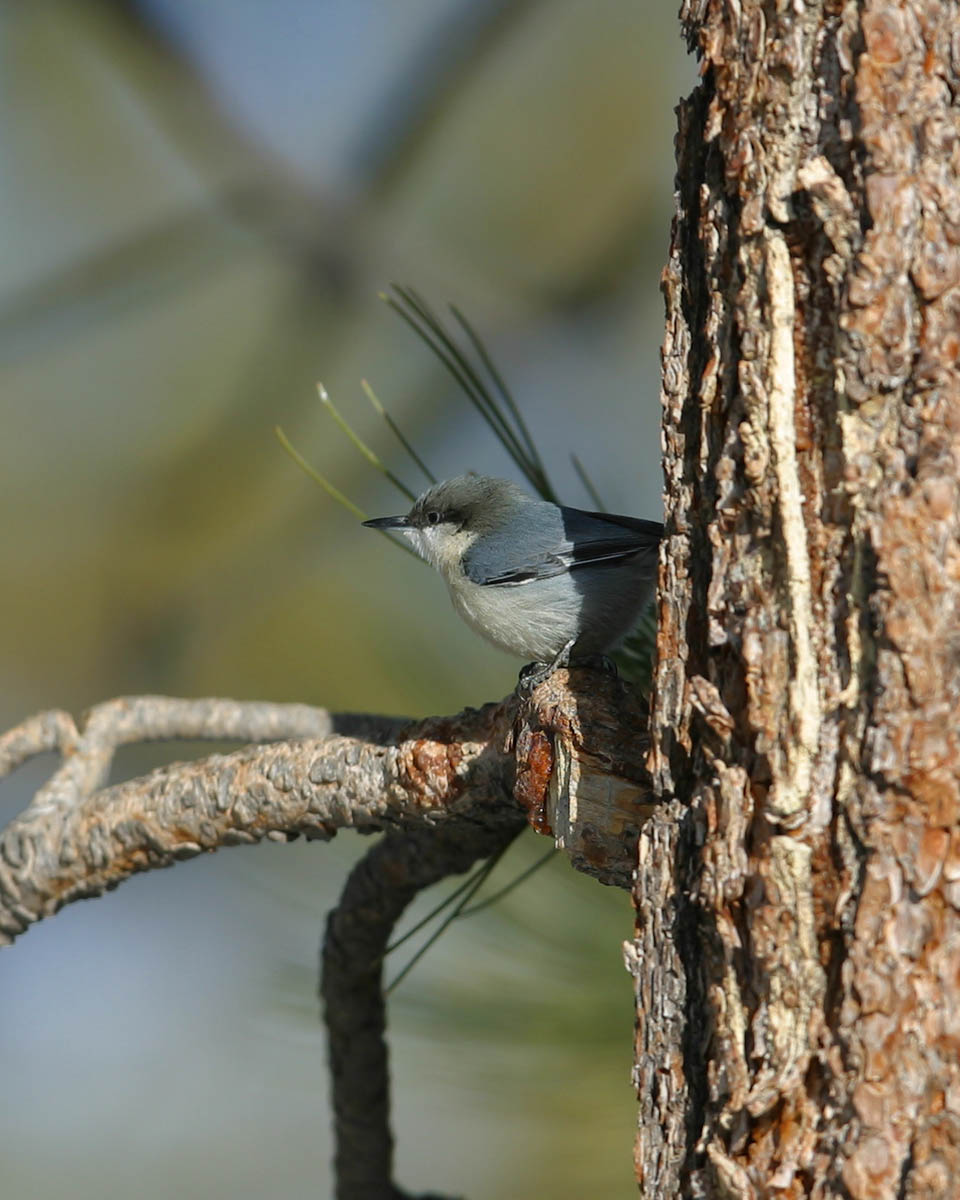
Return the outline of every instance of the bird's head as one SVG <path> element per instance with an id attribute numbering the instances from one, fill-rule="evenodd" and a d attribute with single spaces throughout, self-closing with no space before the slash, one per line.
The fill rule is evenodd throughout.
<path id="1" fill-rule="evenodd" d="M 497 532 L 517 508 L 531 500 L 522 489 L 509 481 L 473 474 L 465 474 L 433 485 L 418 498 L 408 513 L 398 516 L 377 518 L 363 522 L 366 527 L 399 532 L 407 538 L 419 555 L 444 574 L 457 568 L 466 550 L 479 538 Z"/>

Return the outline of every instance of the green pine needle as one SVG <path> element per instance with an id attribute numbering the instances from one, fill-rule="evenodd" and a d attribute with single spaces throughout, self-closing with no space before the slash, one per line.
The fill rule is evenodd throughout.
<path id="1" fill-rule="evenodd" d="M 416 494 L 410 489 L 393 473 L 389 470 L 379 457 L 360 437 L 337 409 L 323 384 L 318 381 L 317 386 L 318 397 L 339 427 L 367 461 L 380 472 L 412 502 L 416 500 Z"/>
<path id="2" fill-rule="evenodd" d="M 609 512 L 601 498 L 598 491 L 579 458 L 576 454 L 571 453 L 570 458 L 576 472 L 582 484 L 599 512 Z"/>
<path id="3" fill-rule="evenodd" d="M 471 905 L 470 902 L 490 876 L 503 855 L 506 848 L 487 860 L 473 873 L 409 930 L 394 942 L 389 945 L 385 953 L 389 954 L 409 940 L 454 903 L 452 910 L 385 990 L 387 994 L 399 985 L 415 964 L 455 921 L 467 918 L 497 903 L 539 870 L 557 854 L 552 846 L 549 851 L 516 876 L 506 885 L 483 900 Z"/>
<path id="4" fill-rule="evenodd" d="M 447 916 L 419 948 L 384 990 L 384 995 L 389 995 L 407 976 L 413 968 L 458 917 L 483 884 L 504 852 L 500 851 L 489 859 L 472 877 L 469 885 L 463 892 L 461 899 Z"/>
<path id="5" fill-rule="evenodd" d="M 355 504 L 330 481 L 315 468 L 310 465 L 306 460 L 293 446 L 281 426 L 277 425 L 273 429 L 282 447 L 298 466 L 334 500 L 360 521 L 368 520 L 368 515 Z M 393 535 L 387 530 L 377 530 L 381 535 L 405 552 L 409 554 L 419 562 L 423 561 L 406 542 Z"/>
<path id="6" fill-rule="evenodd" d="M 462 909 L 458 914 L 461 919 L 469 917 L 493 905 L 498 902 L 538 871 L 556 856 L 557 850 L 554 846 L 502 888 L 488 897 L 467 908 Z"/>
<path id="7" fill-rule="evenodd" d="M 385 422 L 400 443 L 411 459 L 424 475 L 430 484 L 435 484 L 439 481 L 429 469 L 378 398 L 374 390 L 366 379 L 361 379 L 361 387 L 376 412 Z"/>
<path id="8" fill-rule="evenodd" d="M 521 435 L 531 459 L 545 477 L 545 470 L 540 456 L 527 425 L 511 392 L 489 354 L 483 342 L 465 316 L 455 305 L 450 304 L 450 311 L 465 333 L 504 402 L 506 403 Z"/>
<path id="9" fill-rule="evenodd" d="M 332 498 L 360 521 L 368 519 L 367 514 L 355 504 L 338 489 L 324 476 L 307 462 L 305 458 L 294 448 L 281 426 L 275 425 L 274 431 L 282 447 L 298 466 Z"/>
<path id="10" fill-rule="evenodd" d="M 542 498 L 555 501 L 556 497 L 531 436 L 515 402 L 482 342 L 462 315 L 451 305 L 451 311 L 480 361 L 479 370 L 470 360 L 423 298 L 412 288 L 393 284 L 393 294 L 381 293 L 380 298 L 407 323 L 451 374 L 532 487 Z M 484 369 L 494 383 L 492 388 L 482 376 Z"/>

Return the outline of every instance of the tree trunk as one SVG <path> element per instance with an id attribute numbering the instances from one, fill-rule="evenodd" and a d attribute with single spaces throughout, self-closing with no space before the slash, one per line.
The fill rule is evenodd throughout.
<path id="1" fill-rule="evenodd" d="M 664 283 L 667 311 L 663 387 L 667 528 L 652 716 L 652 770 L 663 807 L 641 837 L 637 940 L 628 957 L 637 980 L 638 1179 L 643 1196 L 956 1197 L 960 1194 L 960 379 L 960 8 L 955 2 L 687 0 L 682 16 L 702 55 L 702 83 L 679 109 L 677 213 Z"/>

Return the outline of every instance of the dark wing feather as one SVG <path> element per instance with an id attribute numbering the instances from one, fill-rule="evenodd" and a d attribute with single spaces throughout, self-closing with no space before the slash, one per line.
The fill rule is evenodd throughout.
<path id="1" fill-rule="evenodd" d="M 518 514 L 509 531 L 499 530 L 480 538 L 464 556 L 464 571 L 472 582 L 483 585 L 518 585 L 559 575 L 584 566 L 611 565 L 642 552 L 654 553 L 664 530 L 660 523 L 629 517 L 583 511 L 542 502 L 531 504 Z M 516 529 L 522 524 L 522 536 Z"/>
<path id="2" fill-rule="evenodd" d="M 628 516 L 597 512 L 591 512 L 569 508 L 561 508 L 562 514 L 569 514 L 569 519 L 575 522 L 583 517 L 606 525 L 613 524 L 635 532 L 639 538 L 645 539 L 647 545 L 658 545 L 662 537 L 664 529 L 662 523 Z"/>

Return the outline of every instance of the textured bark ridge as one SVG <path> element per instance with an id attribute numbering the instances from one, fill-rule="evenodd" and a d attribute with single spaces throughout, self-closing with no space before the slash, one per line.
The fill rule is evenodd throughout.
<path id="1" fill-rule="evenodd" d="M 960 1196 L 960 322 L 960 6 L 948 0 L 772 3 L 689 0 L 681 15 L 702 56 L 702 83 L 679 109 L 678 207 L 664 284 L 667 311 L 663 385 L 667 526 L 652 723 L 652 766 L 657 794 L 690 803 L 661 810 L 640 844 L 680 858 L 672 875 L 638 880 L 639 936 L 629 958 L 638 983 L 639 1178 L 643 1195 L 874 1197 Z M 653 919 L 665 929 L 659 947 L 643 941 Z"/>

